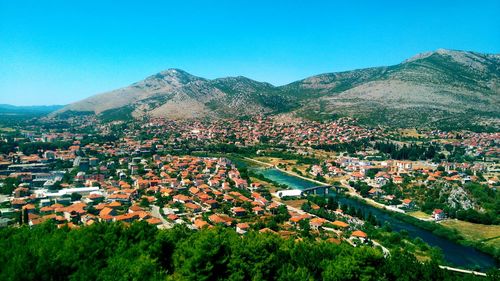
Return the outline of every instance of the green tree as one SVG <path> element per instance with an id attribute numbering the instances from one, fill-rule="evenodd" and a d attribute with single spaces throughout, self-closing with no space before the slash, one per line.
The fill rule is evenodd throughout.
<path id="1" fill-rule="evenodd" d="M 7 177 L 0 186 L 0 193 L 2 194 L 11 195 L 14 190 L 15 189 L 19 186 L 20 182 L 18 178 L 14 177 Z"/>
<path id="2" fill-rule="evenodd" d="M 81 199 L 82 197 L 82 195 L 78 193 L 74 192 L 75 193 L 71 193 L 71 201 L 77 201 Z"/>
<path id="3" fill-rule="evenodd" d="M 23 216 L 23 222 L 24 224 L 28 224 L 29 222 L 29 215 L 27 210 L 22 210 Z"/>
<path id="4" fill-rule="evenodd" d="M 303 219 L 299 221 L 299 226 L 301 231 L 301 235 L 304 237 L 310 237 L 311 233 L 310 235 L 311 228 L 310 227 L 310 223 L 309 219 Z"/>
<path id="5" fill-rule="evenodd" d="M 140 206 L 143 207 L 148 208 L 150 205 L 150 203 L 148 199 L 144 197 L 143 197 L 140 202 Z"/>

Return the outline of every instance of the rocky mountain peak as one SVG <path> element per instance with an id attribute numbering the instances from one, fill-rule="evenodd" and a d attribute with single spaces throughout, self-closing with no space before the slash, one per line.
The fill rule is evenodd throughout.
<path id="1" fill-rule="evenodd" d="M 488 66 L 492 64 L 499 64 L 500 55 L 496 54 L 485 54 L 474 52 L 468 51 L 464 51 L 445 49 L 438 49 L 434 51 L 421 53 L 414 56 L 409 59 L 405 60 L 404 63 L 409 63 L 432 58 L 436 58 L 438 57 L 443 60 L 447 60 L 465 67 L 482 71 L 486 71 Z"/>
<path id="2" fill-rule="evenodd" d="M 156 90 L 160 89 L 164 87 L 180 87 L 189 83 L 205 79 L 192 75 L 184 71 L 179 69 L 171 68 L 150 76 L 143 80 L 138 82 L 131 85 L 132 87 L 143 88 L 147 88 L 151 90 Z"/>
<path id="3" fill-rule="evenodd" d="M 145 115 L 172 118 L 183 118 L 218 117 L 229 118 L 262 114 L 290 113 L 307 118 L 331 118 L 331 116 L 353 116 L 366 123 L 408 127 L 445 127 L 452 122 L 454 127 L 468 127 L 474 124 L 493 124 L 500 123 L 498 117 L 498 106 L 500 90 L 500 56 L 473 52 L 439 49 L 434 51 L 419 54 L 398 65 L 368 68 L 342 72 L 321 74 L 278 87 L 241 76 L 215 79 L 204 79 L 175 68 L 165 70 L 127 87 L 91 97 L 68 106 L 57 112 L 74 111 L 93 112 L 104 117 L 117 115 L 131 117 L 137 117 Z"/>

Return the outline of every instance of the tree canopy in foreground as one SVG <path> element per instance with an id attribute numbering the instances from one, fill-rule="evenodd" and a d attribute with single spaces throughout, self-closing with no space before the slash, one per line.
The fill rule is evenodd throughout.
<path id="1" fill-rule="evenodd" d="M 459 275 L 441 270 L 435 262 L 420 263 L 411 255 L 403 252 L 394 254 L 386 260 L 378 250 L 366 247 L 355 248 L 344 244 L 338 245 L 323 241 L 284 239 L 276 235 L 251 232 L 242 237 L 233 230 L 220 228 L 208 229 L 200 231 L 191 231 L 183 227 L 178 227 L 168 230 L 159 230 L 155 227 L 139 222 L 127 226 L 115 223 L 98 224 L 73 230 L 66 228 L 59 229 L 48 223 L 32 229 L 25 227 L 0 229 L 0 280 L 288 280 L 455 280 L 459 279 L 472 280 L 488 280 L 496 277 L 483 278 L 470 275 Z"/>

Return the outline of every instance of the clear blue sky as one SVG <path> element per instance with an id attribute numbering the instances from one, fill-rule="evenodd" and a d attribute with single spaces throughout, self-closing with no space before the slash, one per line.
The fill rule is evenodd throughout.
<path id="1" fill-rule="evenodd" d="M 442 48 L 468 50 L 490 53 L 500 53 L 500 1 L 401 1 L 289 1 L 129 1 L 46 1 L 0 0 L 0 102 L 20 105 L 65 104 L 99 93 L 125 86 L 165 69 L 178 68 L 206 78 L 243 75 L 253 79 L 281 85 L 315 74 L 375 66 L 396 64 L 417 53 Z"/>

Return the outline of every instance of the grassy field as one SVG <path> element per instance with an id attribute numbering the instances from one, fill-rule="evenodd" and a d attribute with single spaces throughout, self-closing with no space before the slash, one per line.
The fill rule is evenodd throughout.
<path id="1" fill-rule="evenodd" d="M 285 160 L 280 158 L 270 157 L 255 157 L 255 159 L 263 162 L 271 164 L 275 166 L 279 165 L 279 164 L 283 165 L 287 165 L 286 166 L 285 170 L 291 172 L 294 167 L 298 169 L 299 171 L 303 173 L 303 175 L 307 174 L 306 170 L 310 166 L 305 164 L 299 165 L 297 164 L 297 160 Z"/>
<path id="2" fill-rule="evenodd" d="M 334 152 L 327 151 L 316 149 L 314 149 L 309 152 L 312 152 L 314 158 L 321 159 L 321 160 L 332 159 L 338 157 L 338 153 Z"/>
<path id="3" fill-rule="evenodd" d="M 483 242 L 496 248 L 500 248 L 500 225 L 488 225 L 476 224 L 463 221 L 455 220 L 447 220 L 440 223 L 443 226 L 455 229 L 460 233 L 467 239 L 472 241 L 476 241 Z"/>
<path id="4" fill-rule="evenodd" d="M 4 127 L 0 125 L 0 131 L 7 132 L 11 132 L 15 131 L 15 129 L 8 127 Z"/>
<path id="5" fill-rule="evenodd" d="M 307 203 L 307 199 L 298 199 L 294 200 L 290 200 L 282 201 L 281 202 L 293 207 L 300 209 L 301 209 L 302 203 L 303 205 L 306 201 Z"/>
<path id="6" fill-rule="evenodd" d="M 295 160 L 285 160 L 280 158 L 270 157 L 255 157 L 255 159 L 260 161 L 274 165 L 283 164 L 292 165 L 296 164 L 297 161 Z"/>
<path id="7" fill-rule="evenodd" d="M 407 214 L 416 218 L 423 219 L 430 219 L 432 216 L 421 211 L 417 211 L 413 212 L 408 212 Z"/>
<path id="8" fill-rule="evenodd" d="M 398 132 L 404 137 L 423 138 L 426 136 L 418 133 L 416 129 L 402 129 Z"/>

